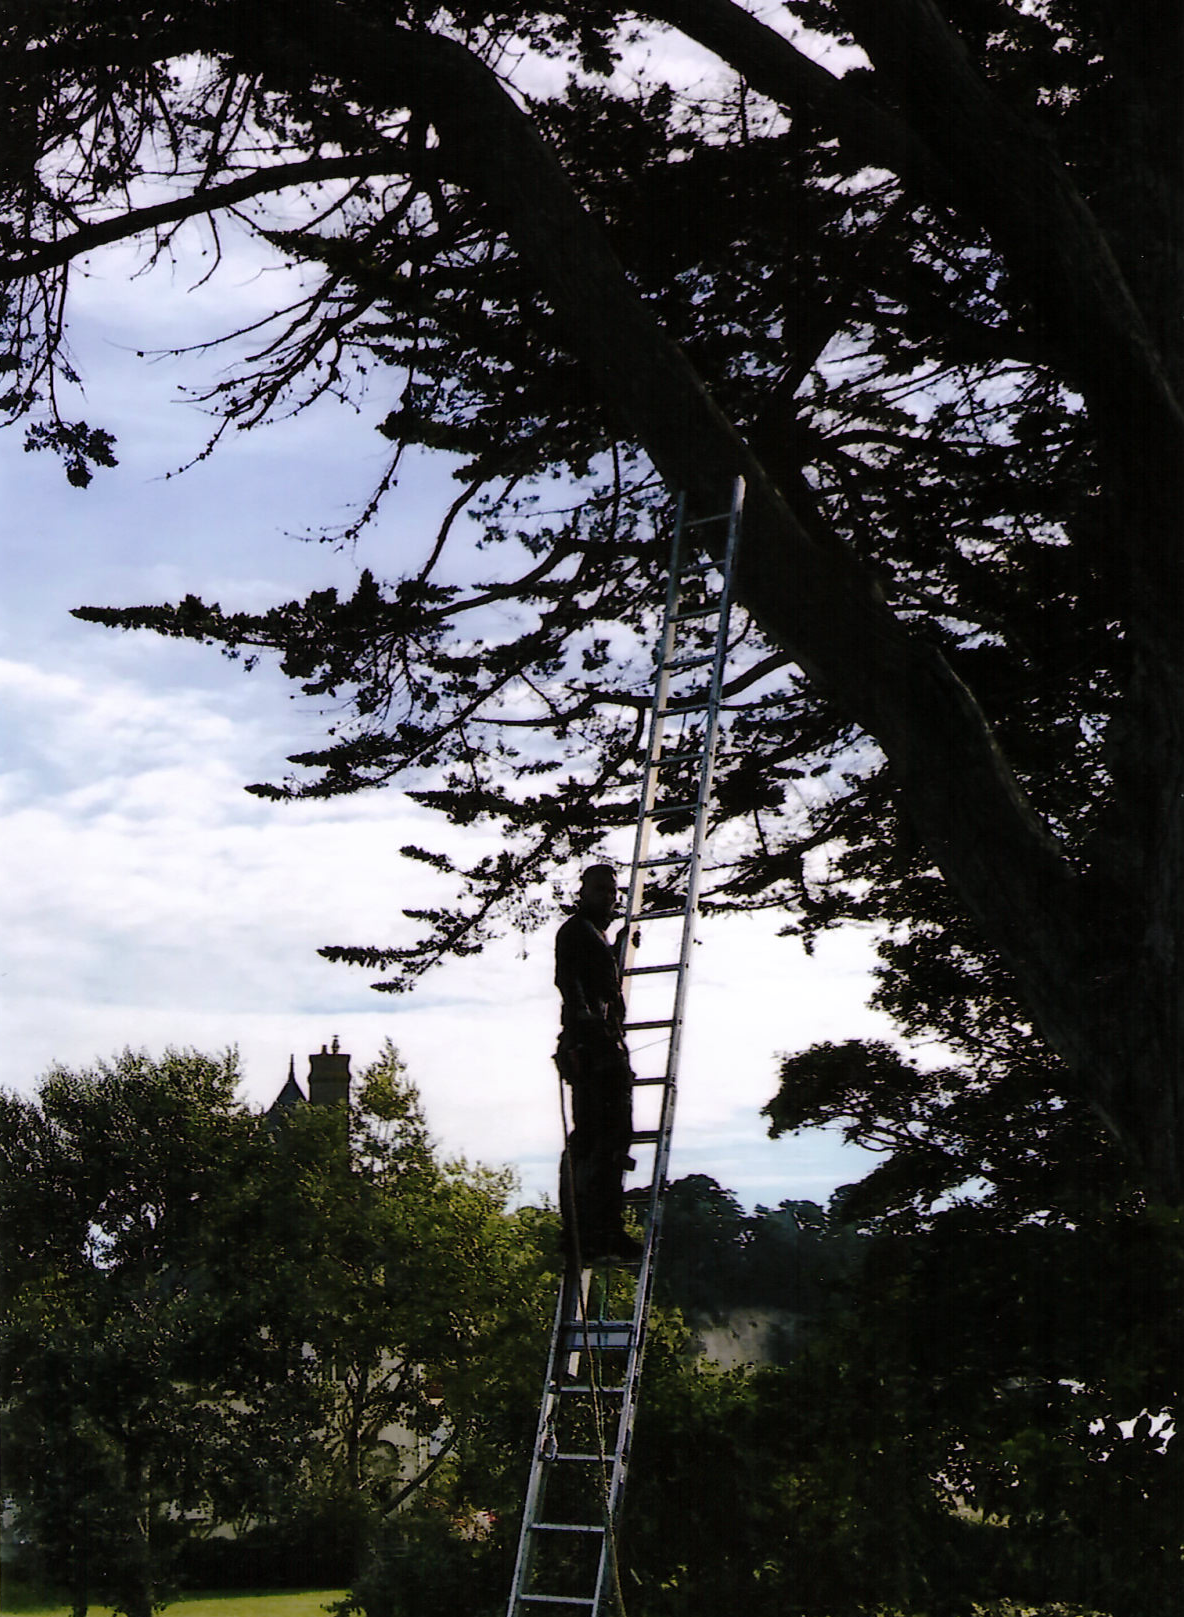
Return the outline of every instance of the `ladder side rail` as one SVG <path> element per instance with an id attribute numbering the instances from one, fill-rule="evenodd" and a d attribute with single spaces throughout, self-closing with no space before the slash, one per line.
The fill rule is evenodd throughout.
<path id="1" fill-rule="evenodd" d="M 631 1453 L 649 1309 L 649 1294 L 652 1287 L 652 1260 L 653 1240 L 651 1231 L 646 1243 L 645 1277 L 639 1275 L 635 1308 L 635 1322 L 624 1379 L 624 1390 L 614 1446 L 614 1460 L 604 1502 L 606 1531 L 599 1562 L 592 1610 L 597 1616 L 608 1609 L 602 1604 L 607 1592 L 607 1578 L 616 1556 L 616 1534 L 620 1519 Z M 642 1307 L 643 1284 L 645 1303 Z"/>
<path id="2" fill-rule="evenodd" d="M 685 494 L 678 497 L 671 563 L 668 576 L 660 645 L 656 663 L 656 678 L 650 708 L 643 775 L 630 876 L 624 910 L 624 931 L 621 943 L 619 963 L 622 973 L 631 965 L 635 949 L 632 918 L 640 909 L 647 873 L 645 862 L 653 822 L 652 813 L 659 785 L 657 764 L 665 733 L 665 716 L 670 680 L 669 665 L 677 634 L 676 618 L 681 592 L 681 563 L 684 538 Z M 622 978 L 622 993 L 628 998 L 628 978 Z"/>
<path id="3" fill-rule="evenodd" d="M 736 477 L 728 517 L 728 526 L 709 697 L 696 805 L 694 842 L 688 860 L 688 885 L 685 899 L 683 935 L 675 989 L 675 1005 L 668 1044 L 666 1069 L 651 1189 L 646 1249 L 638 1279 L 634 1322 L 640 1325 L 648 1309 L 671 1140 L 686 984 L 688 980 L 707 814 L 709 806 L 720 702 L 727 654 L 732 581 L 745 491 L 744 478 Z M 679 519 L 671 577 L 672 584 L 680 570 L 681 556 L 679 548 L 685 525 L 683 500 L 680 496 Z M 642 1332 L 634 1331 L 634 1352 L 640 1357 Z"/>
<path id="4" fill-rule="evenodd" d="M 569 1271 L 560 1286 L 549 1349 L 545 1383 L 533 1449 L 526 1497 L 524 1501 L 518 1546 L 507 1617 L 517 1617 L 520 1596 L 526 1592 L 531 1570 L 533 1544 L 532 1527 L 544 1493 L 548 1462 L 545 1453 L 556 1397 L 554 1390 L 563 1338 L 563 1323 L 573 1279 Z"/>
<path id="5" fill-rule="evenodd" d="M 646 1250 L 636 1287 L 632 1333 L 625 1378 L 627 1393 L 620 1415 L 617 1450 L 619 1458 L 612 1475 L 608 1505 L 610 1519 L 615 1525 L 620 1513 L 632 1445 L 633 1426 L 637 1410 L 639 1385 L 647 1340 L 655 1272 L 655 1263 L 660 1237 L 661 1195 L 656 1198 L 657 1208 L 647 1233 Z"/>
<path id="6" fill-rule="evenodd" d="M 732 583 L 744 496 L 744 481 L 736 478 L 730 511 L 719 613 L 697 803 L 694 842 L 690 858 L 682 941 L 668 1048 L 665 1079 L 651 1185 L 647 1237 L 635 1295 L 634 1325 L 627 1380 L 632 1385 L 639 1379 L 645 1344 L 672 1139 L 684 1007 L 697 910 L 700 872 L 712 780 L 719 711 L 727 653 Z M 625 1476 L 613 1476 L 614 1508 L 618 1506 Z"/>
<path id="7" fill-rule="evenodd" d="M 604 1533 L 598 1558 L 590 1609 L 594 1617 L 602 1617 L 609 1609 L 606 1604 L 611 1574 L 620 1572 L 616 1562 L 616 1535 L 628 1466 L 638 1399 L 639 1379 L 647 1310 L 640 1307 L 647 1272 L 652 1273 L 653 1229 L 647 1231 L 643 1258 L 635 1289 L 635 1300 L 624 1372 L 621 1385 L 621 1402 L 611 1448 L 605 1445 L 605 1458 L 612 1463 L 608 1477 L 604 1479 Z M 595 1380 L 595 1371 L 590 1369 L 590 1378 Z M 592 1354 L 594 1361 L 600 1354 Z"/>
<path id="8" fill-rule="evenodd" d="M 621 953 L 622 970 L 629 968 L 633 958 L 632 921 L 640 910 L 649 833 L 653 823 L 657 784 L 657 775 L 670 677 L 670 654 L 675 640 L 683 572 L 683 548 L 687 528 L 720 518 L 707 518 L 688 524 L 685 515 L 685 495 L 680 495 L 667 591 L 666 613 L 647 746 L 644 788 L 640 802 L 634 856 L 625 911 L 627 930 Z M 687 860 L 695 897 L 686 899 L 685 914 L 692 914 L 696 897 L 711 785 L 718 718 L 726 656 L 733 575 L 745 490 L 744 478 L 738 476 L 734 482 L 731 503 L 726 517 L 728 524 L 723 563 L 709 563 L 721 569 L 723 580 L 719 601 L 711 607 L 710 614 L 718 617 L 705 712 L 704 745 L 689 750 L 700 759 L 699 781 L 694 805 L 695 827 L 693 846 Z"/>
<path id="9" fill-rule="evenodd" d="M 622 1505 L 629 1460 L 651 1299 L 664 1176 L 659 1176 L 655 1160 L 642 1256 L 635 1284 L 632 1325 L 623 1382 L 624 1390 L 614 1446 L 614 1461 L 605 1504 L 607 1533 L 599 1560 L 592 1611 L 602 1613 L 615 1552 L 615 1531 Z M 670 664 L 678 627 L 676 619 L 681 599 L 685 526 L 685 496 L 680 494 L 668 581 L 665 621 L 652 706 L 646 758 L 646 776 L 639 811 L 633 863 L 625 909 L 626 934 L 620 958 L 623 973 L 633 963 L 635 918 L 640 910 L 646 874 L 645 861 L 658 786 L 658 765 L 665 724 L 665 710 L 669 704 Z M 669 1059 L 667 1060 L 662 1102 L 663 1117 L 668 1113 Z M 628 978 L 622 981 L 627 992 Z"/>
<path id="10" fill-rule="evenodd" d="M 675 985 L 651 1196 L 651 1216 L 658 1208 L 668 1166 L 673 1125 L 686 996 L 695 933 L 702 862 L 718 732 L 718 721 L 728 646 L 732 581 L 745 491 L 743 478 L 737 478 L 734 485 L 723 571 L 723 580 L 696 806 L 693 843 L 688 865 L 686 898 L 679 960 Z"/>
<path id="11" fill-rule="evenodd" d="M 705 731 L 697 795 L 692 849 L 688 867 L 686 902 L 678 970 L 675 984 L 670 1043 L 668 1047 L 666 1086 L 663 1099 L 663 1129 L 673 1128 L 672 1104 L 668 1125 L 664 1116 L 677 1081 L 686 993 L 695 934 L 703 853 L 714 771 L 723 683 L 728 649 L 731 597 L 745 491 L 744 478 L 736 477 L 730 510 L 714 654 L 704 727 Z M 655 1164 L 655 1183 L 658 1177 Z"/>
<path id="12" fill-rule="evenodd" d="M 723 577 L 696 806 L 694 840 L 689 862 L 681 947 L 651 1185 L 645 1245 L 636 1284 L 633 1323 L 625 1380 L 627 1390 L 618 1422 L 617 1462 L 613 1468 L 608 1506 L 610 1525 L 616 1522 L 622 1504 L 647 1335 L 672 1137 L 684 1007 L 697 911 L 700 871 L 710 798 L 718 720 L 728 643 L 732 581 L 744 498 L 744 481 L 736 478 L 729 514 Z M 593 1610 L 599 1612 L 609 1546 L 606 1542 Z M 673 581 L 680 558 L 677 549 L 671 571 Z M 682 532 L 682 502 L 676 547 Z"/>
<path id="13" fill-rule="evenodd" d="M 633 1324 L 624 1381 L 625 1391 L 619 1416 L 615 1453 L 606 1502 L 606 1535 L 598 1567 L 593 1612 L 597 1617 L 608 1609 L 602 1603 L 606 1597 L 610 1557 L 615 1556 L 615 1535 L 620 1520 L 632 1449 L 634 1426 L 639 1403 L 640 1380 L 647 1340 L 663 1201 L 656 1176 L 651 1193 L 651 1208 L 643 1258 L 636 1285 Z"/>

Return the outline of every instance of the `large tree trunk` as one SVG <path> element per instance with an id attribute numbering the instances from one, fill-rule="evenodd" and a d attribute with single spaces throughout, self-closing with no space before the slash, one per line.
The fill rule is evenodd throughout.
<path id="1" fill-rule="evenodd" d="M 89 1603 L 89 1587 L 85 1548 L 76 1548 L 73 1560 L 71 1582 L 71 1617 L 88 1617 Z"/>
<path id="2" fill-rule="evenodd" d="M 152 1511 L 149 1464 L 137 1442 L 127 1442 L 124 1454 L 124 1487 L 129 1506 L 127 1554 L 119 1575 L 122 1591 L 122 1604 L 127 1617 L 152 1617 L 155 1600 L 155 1589 L 153 1572 Z"/>

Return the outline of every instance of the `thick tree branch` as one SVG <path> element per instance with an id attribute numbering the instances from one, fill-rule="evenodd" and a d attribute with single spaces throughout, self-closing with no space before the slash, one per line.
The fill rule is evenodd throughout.
<path id="1" fill-rule="evenodd" d="M 1021 282 L 1039 327 L 1063 358 L 1067 370 L 1104 419 L 1114 411 L 1135 411 L 1180 466 L 1184 459 L 1184 408 L 1176 397 L 1146 321 L 1099 224 L 1040 126 L 1013 111 L 975 67 L 964 45 L 933 0 L 842 0 L 842 10 L 921 140 L 942 154 L 962 211 L 981 221 Z M 1180 486 L 1173 476 L 1170 497 L 1178 513 Z"/>
<path id="2" fill-rule="evenodd" d="M 1177 515 L 1184 506 L 1184 407 L 1170 385 L 1167 369 L 1105 234 L 1040 128 L 1008 107 L 980 74 L 934 0 L 842 0 L 841 9 L 904 113 L 887 112 L 849 83 L 829 73 L 731 0 L 653 0 L 643 9 L 714 51 L 756 89 L 781 105 L 805 108 L 861 162 L 891 170 L 918 201 L 955 208 L 987 230 L 1019 278 L 1041 333 L 1061 355 L 1065 368 L 1104 422 L 1139 422 L 1142 439 L 1156 441 L 1165 471 L 1160 507 Z"/>
<path id="3" fill-rule="evenodd" d="M 939 157 L 905 121 L 876 103 L 851 84 L 810 59 L 783 36 L 731 0 L 652 0 L 637 9 L 658 21 L 665 22 L 713 52 L 742 76 L 749 86 L 779 105 L 804 110 L 833 132 L 857 163 L 886 169 L 907 180 L 913 194 L 937 206 L 953 205 L 957 199 L 947 171 Z"/>
<path id="4" fill-rule="evenodd" d="M 295 186 L 337 179 L 359 178 L 403 171 L 409 166 L 406 152 L 392 143 L 373 153 L 314 159 L 264 168 L 221 185 L 199 188 L 188 194 L 142 208 L 131 209 L 88 224 L 52 242 L 30 243 L 30 250 L 20 259 L 0 260 L 0 282 L 11 282 L 64 266 L 91 250 L 195 217 L 211 214 L 257 196 L 277 192 Z"/>
<path id="5" fill-rule="evenodd" d="M 411 1495 L 434 1475 L 456 1446 L 459 1434 L 453 1431 L 426 1466 L 406 1483 L 386 1505 L 383 1514 L 385 1520 L 393 1519 L 400 1508 Z"/>
<path id="6" fill-rule="evenodd" d="M 595 378 L 599 396 L 619 415 L 623 429 L 642 443 L 669 486 L 685 489 L 698 510 L 723 510 L 731 479 L 742 472 L 749 486 L 739 595 L 770 638 L 831 692 L 847 712 L 882 744 L 933 856 L 981 926 L 1027 987 L 1048 1037 L 1077 1065 L 1083 1052 L 1073 1046 L 1078 992 L 1062 971 L 1041 964 L 1073 958 L 1085 944 L 1074 921 L 1074 873 L 1026 801 L 971 695 L 933 648 L 908 633 L 878 597 L 874 585 L 850 555 L 814 544 L 676 346 L 637 297 L 600 231 L 582 208 L 550 149 L 486 67 L 457 43 L 427 34 L 387 30 L 382 54 L 361 28 L 327 38 L 324 66 L 383 103 L 399 99 L 430 120 L 438 133 L 440 159 L 456 182 L 485 200 L 553 307 L 566 342 Z M 259 60 L 262 71 L 283 71 L 283 63 Z"/>

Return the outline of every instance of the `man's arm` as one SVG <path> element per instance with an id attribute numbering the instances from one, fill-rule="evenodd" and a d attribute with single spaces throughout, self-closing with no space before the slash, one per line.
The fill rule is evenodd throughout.
<path id="1" fill-rule="evenodd" d="M 595 1013 L 589 1004 L 587 994 L 587 973 L 588 961 L 584 927 L 573 917 L 561 926 L 556 936 L 555 982 L 560 994 L 567 1019 L 579 1022 L 598 1021 Z"/>

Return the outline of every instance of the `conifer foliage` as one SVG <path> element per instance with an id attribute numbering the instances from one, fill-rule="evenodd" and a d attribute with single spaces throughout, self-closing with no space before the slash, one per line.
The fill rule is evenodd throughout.
<path id="1" fill-rule="evenodd" d="M 891 924 L 890 974 L 920 948 L 929 966 L 908 988 L 912 1025 L 934 1028 L 951 1007 L 1036 1028 L 1057 1086 L 1103 1119 L 1155 1201 L 1184 1199 L 1184 824 L 1179 514 L 1184 507 L 1182 101 L 1184 18 L 1170 0 L 805 0 L 756 14 L 731 0 L 661 0 L 627 11 L 600 0 L 539 11 L 335 0 L 137 6 L 87 0 L 9 8 L 0 47 L 12 118 L 0 172 L 8 411 L 32 419 L 30 445 L 62 449 L 73 482 L 114 458 L 104 430 L 62 414 L 71 265 L 130 236 L 165 255 L 189 220 L 252 231 L 274 260 L 303 268 L 302 290 L 208 386 L 222 427 L 246 428 L 327 395 L 380 397 L 392 461 L 364 516 L 398 523 L 388 496 L 406 445 L 447 452 L 484 536 L 466 566 L 445 561 L 467 531 L 457 520 L 398 548 L 387 576 L 246 615 L 191 597 L 171 607 L 87 610 L 92 619 L 204 639 L 246 659 L 271 653 L 301 686 L 351 713 L 273 794 L 319 796 L 399 780 L 462 826 L 492 819 L 505 845 L 465 872 L 432 852 L 442 891 L 416 942 L 329 951 L 407 982 L 440 953 L 471 951 L 546 873 L 631 817 L 644 668 L 662 554 L 663 481 L 700 513 L 723 508 L 735 474 L 749 485 L 739 592 L 744 618 L 718 799 L 732 849 L 711 901 L 778 908 L 807 935 L 853 914 Z M 690 88 L 662 72 L 684 40 L 706 55 Z"/>

